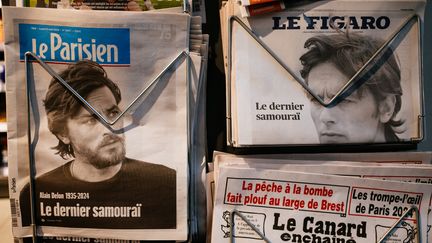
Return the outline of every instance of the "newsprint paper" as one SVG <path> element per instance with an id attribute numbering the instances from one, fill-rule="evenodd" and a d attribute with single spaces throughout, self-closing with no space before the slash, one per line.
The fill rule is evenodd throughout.
<path id="1" fill-rule="evenodd" d="M 138 240 L 186 240 L 188 232 L 187 221 L 187 167 L 188 155 L 186 60 L 182 54 L 188 47 L 189 26 L 190 18 L 187 14 L 60 10 L 48 9 L 10 8 L 3 7 L 3 14 L 5 25 L 7 79 L 9 180 L 13 223 L 13 233 L 15 237 L 32 236 L 31 223 L 29 172 L 29 156 L 33 154 L 36 177 L 34 184 L 35 222 L 40 236 L 60 236 Z M 33 52 L 62 78 L 109 122 L 113 122 L 133 103 L 129 110 L 113 125 L 106 125 L 90 111 L 34 60 L 29 66 L 30 84 L 26 85 L 25 55 L 27 51 Z M 29 113 L 27 109 L 27 87 L 30 94 L 31 104 Z M 30 131 L 31 151 L 28 142 L 28 115 L 30 115 Z M 167 72 L 157 78 L 166 68 Z"/>
<path id="2" fill-rule="evenodd" d="M 432 189 L 430 185 L 340 176 L 254 168 L 244 168 L 222 165 L 218 176 L 212 227 L 212 242 L 230 242 L 232 236 L 236 242 L 269 242 L 298 242 L 363 243 L 378 242 L 393 225 L 398 221 L 405 211 L 414 206 L 418 208 L 418 215 L 414 213 L 408 215 L 391 233 L 388 242 L 426 242 L 427 236 L 427 217 Z M 255 227 L 259 234 L 246 222 L 244 218 Z M 415 239 L 420 236 L 420 241 Z"/>
<path id="3" fill-rule="evenodd" d="M 383 1 L 360 1 L 318 1 L 305 5 L 300 4 L 282 11 L 250 18 L 228 19 L 232 16 L 225 13 L 226 19 L 222 21 L 229 33 L 224 33 L 224 42 L 227 59 L 228 134 L 228 142 L 234 147 L 251 146 L 385 143 L 409 143 L 420 139 L 421 129 L 419 118 L 422 114 L 421 64 L 420 45 L 422 18 L 425 2 L 421 1 Z M 270 55 L 245 29 L 250 29 L 254 34 L 274 56 Z M 376 55 L 367 66 L 366 62 L 383 46 L 388 46 Z M 340 93 L 351 78 L 352 84 L 344 93 Z M 362 68 L 362 71 L 354 79 L 355 73 Z M 327 105 L 320 104 L 319 99 Z"/>
<path id="4" fill-rule="evenodd" d="M 241 168 L 248 167 L 277 170 L 314 173 L 318 173 L 336 175 L 353 176 L 374 179 L 378 179 L 394 181 L 399 181 L 432 185 L 432 166 L 429 164 L 411 164 L 372 162 L 367 162 L 325 161 L 311 161 L 274 159 L 254 158 L 249 158 L 242 156 L 234 157 L 227 154 L 220 154 L 215 156 L 215 175 L 217 176 L 220 165 L 230 165 Z M 427 220 L 421 223 L 427 223 L 427 242 L 432 242 L 431 226 L 432 220 L 432 214 L 429 208 Z M 374 210 L 371 206 L 370 210 Z"/>

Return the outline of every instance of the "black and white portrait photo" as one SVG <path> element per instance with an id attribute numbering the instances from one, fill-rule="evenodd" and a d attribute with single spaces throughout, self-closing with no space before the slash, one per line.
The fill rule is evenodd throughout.
<path id="1" fill-rule="evenodd" d="M 364 82 L 351 93 L 336 104 L 326 108 L 311 96 L 311 115 L 321 143 L 388 143 L 400 141 L 397 134 L 403 132 L 404 119 L 397 116 L 401 108 L 402 100 L 401 72 L 397 58 L 393 53 L 381 63 L 375 63 L 375 71 L 363 75 Z M 301 73 L 311 91 L 326 102 L 337 95 L 339 91 L 374 54 L 385 42 L 363 35 L 337 33 L 332 35 L 320 35 L 309 38 L 305 43 L 305 47 L 309 50 L 299 58 L 303 66 Z"/>
<path id="2" fill-rule="evenodd" d="M 58 80 L 53 77 L 43 101 L 50 131 L 58 140 L 57 145 L 50 148 L 64 164 L 35 178 L 35 186 L 37 223 L 43 225 L 90 228 L 96 225 L 102 228 L 176 229 L 176 171 L 166 166 L 132 159 L 126 156 L 125 137 L 121 129 L 123 125 L 120 119 L 113 128 L 105 126 L 98 118 L 83 106 L 79 100 L 66 90 Z M 99 112 L 109 119 L 115 119 L 121 112 L 119 105 L 122 98 L 120 89 L 107 75 L 104 68 L 95 62 L 87 60 L 71 65 L 59 74 L 65 81 Z M 29 189 L 28 185 L 21 193 L 20 199 L 23 224 L 30 225 Z"/>

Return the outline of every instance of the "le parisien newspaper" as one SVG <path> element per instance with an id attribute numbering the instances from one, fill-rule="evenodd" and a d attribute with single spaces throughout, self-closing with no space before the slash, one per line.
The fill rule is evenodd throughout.
<path id="1" fill-rule="evenodd" d="M 223 4 L 221 14 L 222 36 L 226 61 L 227 99 L 227 134 L 228 143 L 235 147 L 255 146 L 312 145 L 323 144 L 408 143 L 419 141 L 421 132 L 422 101 L 421 48 L 420 43 L 425 1 L 398 1 L 376 0 L 366 1 L 343 0 L 339 1 L 306 1 L 277 12 L 241 19 L 237 3 L 233 0 Z M 390 108 L 392 119 L 383 118 L 379 121 L 388 129 L 383 137 L 364 138 L 365 133 L 353 134 L 356 130 L 365 131 L 365 120 L 371 115 L 365 107 L 368 89 L 379 94 L 373 94 L 376 100 L 380 100 L 380 94 L 390 93 L 397 100 L 395 108 Z M 342 78 L 334 73 L 324 73 L 318 70 L 318 64 L 327 56 L 332 56 L 332 63 L 340 62 L 338 67 L 345 67 Z M 354 51 L 346 59 L 342 59 L 343 53 L 333 55 L 338 45 L 344 45 L 343 39 L 348 40 L 347 46 L 351 45 Z M 349 62 L 349 57 L 358 56 L 364 55 L 361 63 L 357 58 Z M 318 49 L 322 50 L 321 57 L 313 56 Z M 353 79 L 354 75 L 361 68 L 365 69 Z M 323 99 L 327 106 L 320 103 L 316 97 Z M 391 74 L 386 72 L 387 66 L 391 66 Z M 366 62 L 377 53 L 369 64 Z M 382 45 L 390 47 L 381 49 Z M 343 122 L 348 119 L 352 120 L 347 123 Z M 347 83 L 352 78 L 352 83 Z"/>
<path id="2" fill-rule="evenodd" d="M 306 164 L 288 165 L 284 163 L 276 164 L 265 164 L 262 159 L 252 160 L 245 160 L 229 158 L 224 161 L 223 157 L 215 174 L 216 190 L 213 214 L 211 242 L 231 242 L 232 238 L 237 242 L 319 242 L 347 242 L 351 243 L 368 242 L 380 242 L 386 233 L 394 227 L 384 242 L 428 242 L 428 216 L 432 189 L 431 185 L 400 182 L 396 180 L 430 184 L 430 168 L 420 167 L 410 170 L 401 166 L 355 165 L 347 163 L 334 163 L 330 165 Z M 411 212 L 397 224 L 398 220 L 414 206 L 418 209 L 418 213 Z M 338 175 L 349 175 L 350 177 L 336 176 Z M 396 177 L 391 176 L 395 170 Z"/>
<path id="3" fill-rule="evenodd" d="M 188 47 L 190 15 L 165 12 L 144 12 L 85 11 L 4 7 L 6 61 L 8 85 L 7 89 L 9 178 L 14 237 L 32 237 L 32 211 L 30 205 L 34 204 L 34 221 L 39 236 L 59 236 L 137 240 L 186 240 L 188 235 L 187 216 L 188 194 L 187 174 L 188 160 L 187 76 L 184 52 Z M 26 71 L 25 52 L 32 52 L 67 83 L 104 118 L 112 122 L 128 109 L 114 125 L 105 125 L 69 91 L 31 56 Z M 35 170 L 34 187 L 30 186 L 30 173 Z M 27 103 L 27 93 L 30 98 L 30 108 Z M 33 188 L 34 197 L 29 196 Z M 26 76 L 30 80 L 27 87 Z"/>

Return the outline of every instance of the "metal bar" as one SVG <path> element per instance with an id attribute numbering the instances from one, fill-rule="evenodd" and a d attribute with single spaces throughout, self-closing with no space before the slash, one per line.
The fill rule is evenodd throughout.
<path id="1" fill-rule="evenodd" d="M 238 215 L 247 225 L 251 227 L 253 231 L 257 233 L 265 242 L 270 243 L 272 242 L 254 225 L 240 212 L 235 209 L 231 212 L 231 232 L 230 239 L 231 237 L 231 242 L 234 243 L 234 225 L 235 227 L 234 219 L 235 215 Z"/>
<path id="2" fill-rule="evenodd" d="M 29 56 L 25 55 L 26 82 L 27 88 L 26 86 L 27 100 L 27 136 L 29 159 L 29 180 L 30 204 L 31 218 L 32 238 L 32 242 L 37 243 L 38 241 L 37 235 L 36 212 L 36 201 L 35 186 L 35 182 L 36 172 L 35 167 L 34 150 L 32 145 L 31 132 L 31 98 L 30 85 L 31 81 L 29 68 L 30 68 Z"/>
<path id="3" fill-rule="evenodd" d="M 416 222 L 417 232 L 415 233 L 416 241 L 418 243 L 420 243 L 420 226 L 419 222 L 420 220 L 419 215 L 419 211 L 417 207 L 415 206 L 410 207 L 412 208 L 407 209 L 397 221 L 391 226 L 389 230 L 387 230 L 383 236 L 384 237 L 381 237 L 377 243 L 384 243 L 387 237 L 390 236 L 391 233 L 404 218 L 408 216 L 408 214 L 412 211 L 414 211 L 417 217 Z"/>
<path id="4" fill-rule="evenodd" d="M 189 14 L 190 12 L 191 6 L 190 8 L 189 1 L 187 0 L 183 0 L 183 12 Z"/>

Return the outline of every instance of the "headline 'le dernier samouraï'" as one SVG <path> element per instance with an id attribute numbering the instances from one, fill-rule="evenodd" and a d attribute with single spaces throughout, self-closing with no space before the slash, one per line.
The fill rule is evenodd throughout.
<path id="1" fill-rule="evenodd" d="M 118 49 L 117 45 L 111 44 L 98 44 L 96 39 L 91 38 L 91 43 L 87 43 L 83 42 L 82 38 L 77 38 L 75 42 L 68 43 L 63 41 L 61 36 L 57 33 L 50 33 L 50 43 L 43 43 L 45 42 L 38 43 L 37 39 L 32 38 L 32 52 L 35 53 L 43 59 L 44 59 L 49 55 L 50 59 L 54 60 L 58 53 L 63 61 L 77 61 L 81 60 L 86 59 L 101 63 L 106 62 L 110 63 L 112 62 L 117 63 L 119 57 L 118 53 Z"/>
<path id="2" fill-rule="evenodd" d="M 83 206 L 78 203 L 73 206 L 64 206 L 57 202 L 55 206 L 45 205 L 42 201 L 40 204 L 41 216 L 45 216 L 64 217 L 114 217 L 112 218 L 125 217 L 127 218 L 132 217 L 141 217 L 141 210 L 142 204 L 138 203 L 132 206 L 92 206 L 94 207 L 87 206 Z"/>
<path id="3" fill-rule="evenodd" d="M 297 104 L 293 102 L 285 104 L 281 104 L 274 102 L 273 102 L 269 104 L 261 104 L 257 102 L 255 104 L 255 109 L 260 111 L 264 111 L 268 110 L 273 111 L 302 111 L 304 107 L 304 104 Z M 300 112 L 296 112 L 294 113 L 288 113 L 268 114 L 264 114 L 262 113 L 256 114 L 256 120 L 300 120 L 301 118 L 301 114 Z"/>

